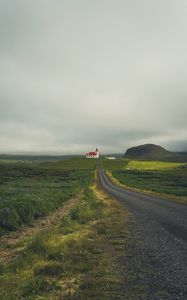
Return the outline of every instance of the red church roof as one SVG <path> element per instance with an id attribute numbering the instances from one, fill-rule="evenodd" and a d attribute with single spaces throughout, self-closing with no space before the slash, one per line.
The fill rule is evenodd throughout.
<path id="1" fill-rule="evenodd" d="M 88 152 L 87 155 L 96 156 L 98 154 L 95 152 Z"/>

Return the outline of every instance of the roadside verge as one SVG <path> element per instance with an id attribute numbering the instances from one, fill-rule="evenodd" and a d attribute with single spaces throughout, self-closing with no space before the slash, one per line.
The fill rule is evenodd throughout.
<path id="1" fill-rule="evenodd" d="M 135 188 L 136 187 L 131 187 L 122 183 L 116 178 L 113 175 L 111 171 L 105 171 L 106 174 L 109 179 L 113 184 L 125 189 L 132 191 L 141 193 L 153 196 L 161 197 L 160 198 L 172 201 L 183 204 L 187 204 L 187 198 L 181 197 L 177 197 L 173 195 L 165 194 L 151 191 L 151 190 Z"/>
<path id="2" fill-rule="evenodd" d="M 132 218 L 128 211 L 120 203 L 103 192 L 98 185 L 94 184 L 90 187 L 86 187 L 80 196 L 79 201 L 72 203 L 63 216 L 57 213 L 56 221 L 49 222 L 49 226 L 40 231 L 31 232 L 29 238 L 13 243 L 14 255 L 0 264 L 0 279 L 1 283 L 0 296 L 2 300 L 8 300 L 13 298 L 22 299 L 112 299 L 124 299 L 121 291 L 121 287 L 123 280 L 121 277 L 119 261 L 125 254 L 126 245 L 129 237 L 129 223 Z"/>

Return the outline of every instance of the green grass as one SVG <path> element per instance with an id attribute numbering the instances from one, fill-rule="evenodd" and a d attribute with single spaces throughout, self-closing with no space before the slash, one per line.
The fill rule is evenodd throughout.
<path id="1" fill-rule="evenodd" d="M 178 169 L 173 172 L 173 170 L 165 171 L 128 171 L 116 171 L 112 173 L 114 177 L 118 179 L 122 183 L 130 187 L 134 187 L 139 189 L 162 193 L 176 196 L 181 197 L 187 197 L 187 171 L 182 169 Z"/>
<path id="2" fill-rule="evenodd" d="M 133 188 L 137 188 L 141 190 L 152 192 L 175 197 L 179 200 L 185 203 L 187 198 L 187 164 L 185 163 L 162 162 L 158 161 L 144 161 L 128 160 L 123 159 L 114 161 L 110 165 L 110 161 L 103 160 L 102 164 L 105 170 L 111 171 L 113 176 L 121 183 L 125 185 Z"/>
<path id="3" fill-rule="evenodd" d="M 0 163 L 1 170 L 0 177 L 0 189 L 1 195 L 0 204 L 2 209 L 7 213 L 5 220 L 17 228 L 23 224 L 30 224 L 37 218 L 46 215 L 62 206 L 69 197 L 78 195 L 80 200 L 78 204 L 70 210 L 68 214 L 58 221 L 58 225 L 53 223 L 43 231 L 35 232 L 30 238 L 26 237 L 16 244 L 12 244 L 14 256 L 0 260 L 0 299 L 5 300 L 19 299 L 38 300 L 51 299 L 56 300 L 65 299 L 70 300 L 105 299 L 109 300 L 116 299 L 126 299 L 121 288 L 124 278 L 120 278 L 120 263 L 122 258 L 129 255 L 126 245 L 129 234 L 127 225 L 133 221 L 122 205 L 91 185 L 93 184 L 93 176 L 97 161 L 79 158 L 66 161 L 24 163 Z M 186 197 L 187 169 L 185 165 L 158 164 L 150 161 L 146 164 L 129 160 L 122 159 L 114 161 L 103 160 L 103 164 L 106 170 L 110 170 L 113 176 L 126 185 L 142 189 L 149 189 L 153 191 L 182 197 Z M 132 278 L 133 294 L 140 293 L 142 298 L 141 292 Z M 9 231 L 9 228 L 1 227 L 1 231 Z M 6 209 L 10 209 L 11 213 Z"/>
<path id="4" fill-rule="evenodd" d="M 112 170 L 117 170 L 121 169 L 119 170 L 126 168 L 129 161 L 128 159 L 124 159 L 118 158 L 120 159 L 113 160 L 103 159 L 101 160 L 103 168 L 107 170 L 114 171 Z"/>
<path id="5" fill-rule="evenodd" d="M 110 161 L 110 160 L 103 159 L 102 162 L 104 169 L 107 169 L 111 171 L 116 170 L 130 169 L 134 170 L 156 170 L 173 169 L 179 167 L 181 167 L 187 165 L 187 163 L 166 162 L 158 161 L 148 161 L 138 160 L 122 159 L 118 159 Z"/>
<path id="6" fill-rule="evenodd" d="M 89 184 L 95 167 L 95 161 L 83 159 L 73 159 L 50 163 L 40 163 L 28 164 L 28 162 L 24 163 L 6 163 L 4 162 L 0 163 L 0 234 L 17 229 L 22 225 L 32 223 L 36 218 L 44 216 L 60 207 L 68 199 L 80 193 L 80 190 Z"/>
<path id="7" fill-rule="evenodd" d="M 103 197 L 98 196 L 94 190 L 90 188 L 88 183 L 81 195 L 80 203 L 75 208 L 71 209 L 67 216 L 61 219 L 57 228 L 52 227 L 41 233 L 36 234 L 30 239 L 25 241 L 24 248 L 20 254 L 9 262 L 0 263 L 0 299 L 4 300 L 17 299 L 85 299 L 116 299 L 115 293 L 116 293 L 118 286 L 117 272 L 113 270 L 114 259 L 119 255 L 120 240 L 127 235 L 126 228 L 123 224 L 128 218 L 119 204 L 109 199 L 102 200 Z M 117 237 L 118 243 L 115 242 Z"/>
<path id="8" fill-rule="evenodd" d="M 127 164 L 126 169 L 146 170 L 158 170 L 173 169 L 177 167 L 180 167 L 185 165 L 185 163 L 178 163 L 170 162 L 152 161 L 143 161 L 129 160 Z"/>
<path id="9" fill-rule="evenodd" d="M 95 169 L 96 163 L 96 161 L 92 159 L 78 158 L 72 158 L 72 159 L 60 161 L 54 162 L 46 162 L 40 163 L 40 167 L 45 169 L 45 168 L 49 169 L 52 168 L 57 170 L 61 169 L 59 170 L 91 170 Z"/>

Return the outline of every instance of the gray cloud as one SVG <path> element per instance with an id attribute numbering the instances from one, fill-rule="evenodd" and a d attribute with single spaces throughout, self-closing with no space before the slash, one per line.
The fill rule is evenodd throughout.
<path id="1" fill-rule="evenodd" d="M 159 143 L 174 150 L 184 150 L 187 138 L 187 123 L 186 119 L 187 105 L 187 91 L 186 87 L 187 69 L 187 3 L 182 0 L 160 0 L 156 1 L 150 0 L 108 0 L 92 1 L 80 0 L 76 1 L 40 0 L 36 1 L 12 0 L 0 0 L 0 152 L 15 153 L 82 153 L 97 146 L 104 152 L 124 151 L 127 147 L 145 142 L 152 142 Z"/>

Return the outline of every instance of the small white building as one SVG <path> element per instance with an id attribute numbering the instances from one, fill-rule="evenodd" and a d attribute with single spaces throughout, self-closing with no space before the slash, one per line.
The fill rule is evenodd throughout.
<path id="1" fill-rule="evenodd" d="M 117 157 L 106 157 L 106 159 L 113 160 L 117 159 L 115 158 Z"/>
<path id="2" fill-rule="evenodd" d="M 94 152 L 90 152 L 86 153 L 86 158 L 99 158 L 99 151 L 96 147 L 96 150 Z"/>

